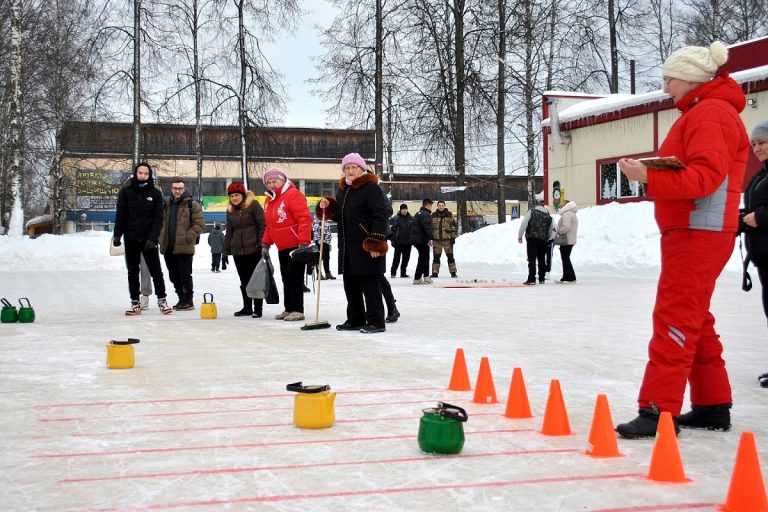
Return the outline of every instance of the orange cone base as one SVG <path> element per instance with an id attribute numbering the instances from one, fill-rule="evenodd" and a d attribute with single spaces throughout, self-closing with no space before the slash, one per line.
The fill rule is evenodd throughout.
<path id="1" fill-rule="evenodd" d="M 597 398 L 587 448 L 584 454 L 594 457 L 606 458 L 623 456 L 618 449 L 618 444 L 606 394 L 600 394 Z"/>
<path id="2" fill-rule="evenodd" d="M 454 391 L 468 391 L 472 389 L 471 386 L 465 359 L 463 348 L 457 348 L 454 361 L 452 373 L 448 389 Z"/>
<path id="3" fill-rule="evenodd" d="M 676 435 L 672 418 L 670 413 L 666 411 L 661 413 L 657 428 L 656 438 L 649 469 L 648 478 L 654 481 L 669 483 L 686 483 L 691 481 L 685 475 Z"/>
<path id="4" fill-rule="evenodd" d="M 495 388 L 488 358 L 486 357 L 482 357 L 473 399 L 473 403 L 486 404 L 498 403 Z"/>
<path id="5" fill-rule="evenodd" d="M 719 506 L 720 510 L 735 512 L 768 512 L 768 499 L 753 432 L 742 432 L 730 484 L 726 503 Z"/>
<path id="6" fill-rule="evenodd" d="M 517 419 L 522 419 L 533 418 L 522 373 L 521 368 L 514 368 L 508 395 L 508 399 L 504 416 L 508 418 Z"/>

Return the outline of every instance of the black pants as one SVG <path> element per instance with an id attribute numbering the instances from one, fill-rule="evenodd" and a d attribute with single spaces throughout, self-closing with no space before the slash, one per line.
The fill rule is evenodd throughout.
<path id="1" fill-rule="evenodd" d="M 768 265 L 764 265 L 756 268 L 759 280 L 761 284 L 762 294 L 762 303 L 765 316 L 768 318 Z"/>
<path id="2" fill-rule="evenodd" d="M 187 301 L 191 302 L 193 297 L 193 290 L 192 267 L 193 255 L 189 254 L 173 254 L 166 252 L 164 257 L 170 280 L 174 286 L 175 291 L 180 301 Z M 172 251 L 171 247 L 168 251 Z"/>
<path id="3" fill-rule="evenodd" d="M 538 264 L 538 278 L 540 282 L 544 282 L 546 271 L 546 255 L 548 244 L 546 240 L 530 237 L 526 237 L 526 244 L 528 267 L 528 281 L 535 281 L 537 272 L 537 262 Z"/>
<path id="4" fill-rule="evenodd" d="M 343 277 L 344 286 L 347 302 L 347 320 L 350 325 L 361 326 L 366 324 L 377 327 L 385 327 L 385 317 L 380 278 L 381 274 L 352 275 L 345 273 Z"/>
<path id="5" fill-rule="evenodd" d="M 288 312 L 304 312 L 303 300 L 304 288 L 304 277 L 306 265 L 303 263 L 293 262 L 290 257 L 290 253 L 297 248 L 295 246 L 278 252 L 279 263 L 283 285 L 283 292 L 284 310 Z"/>
<path id="6" fill-rule="evenodd" d="M 261 259 L 261 252 L 259 249 L 256 253 L 238 256 L 233 256 L 234 264 L 236 268 L 240 282 L 240 288 L 242 299 L 243 309 L 258 313 L 262 313 L 263 299 L 252 299 L 246 295 L 246 289 L 247 285 L 250 280 L 255 268 Z"/>
<path id="7" fill-rule="evenodd" d="M 423 277 L 427 277 L 430 275 L 429 270 L 429 258 L 430 250 L 428 244 L 424 243 L 425 244 L 415 244 L 415 248 L 417 249 L 418 253 L 418 260 L 414 277 L 417 280 Z"/>
<path id="8" fill-rule="evenodd" d="M 407 268 L 410 258 L 412 248 L 412 244 L 394 244 L 394 250 L 395 248 L 391 270 L 391 274 L 397 274 L 397 270 L 402 258 L 402 264 L 400 268 L 400 276 L 403 277 L 407 274 Z"/>
<path id="9" fill-rule="evenodd" d="M 324 272 L 326 277 L 331 275 L 330 264 L 330 259 L 331 245 L 324 242 L 322 243 L 323 259 L 323 264 Z"/>
<path id="10" fill-rule="evenodd" d="M 218 270 L 220 267 L 222 257 L 222 253 L 212 253 L 212 270 Z"/>
<path id="11" fill-rule="evenodd" d="M 379 279 L 383 297 L 388 307 L 391 309 L 395 302 L 396 302 L 389 282 L 384 274 L 379 274 Z"/>
<path id="12" fill-rule="evenodd" d="M 124 239 L 125 251 L 125 260 L 128 273 L 128 284 L 130 297 L 132 301 L 138 301 L 140 293 L 140 283 L 139 278 L 141 257 L 143 256 L 146 264 L 150 272 L 154 286 L 156 295 L 159 299 L 166 297 L 165 285 L 159 257 L 158 249 L 146 250 L 144 241 L 136 241 Z"/>
<path id="13" fill-rule="evenodd" d="M 563 269 L 563 274 L 562 281 L 575 281 L 576 277 L 575 273 L 570 257 L 574 245 L 564 245 L 560 247 L 560 252 L 562 261 Z"/>
<path id="14" fill-rule="evenodd" d="M 555 245 L 553 240 L 549 240 L 547 243 L 546 262 L 545 266 L 546 268 L 546 272 L 551 272 L 552 261 L 553 257 L 554 245 Z"/>

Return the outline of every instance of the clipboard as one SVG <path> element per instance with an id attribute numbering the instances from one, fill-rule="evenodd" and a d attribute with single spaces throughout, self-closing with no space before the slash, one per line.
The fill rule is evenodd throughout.
<path id="1" fill-rule="evenodd" d="M 649 168 L 665 170 L 677 170 L 685 168 L 685 166 L 676 156 L 670 156 L 668 157 L 650 157 L 637 159 Z"/>

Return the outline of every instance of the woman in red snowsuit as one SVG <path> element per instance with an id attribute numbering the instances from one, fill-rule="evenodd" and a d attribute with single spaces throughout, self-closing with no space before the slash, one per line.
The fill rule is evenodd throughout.
<path id="1" fill-rule="evenodd" d="M 679 170 L 664 170 L 649 168 L 634 159 L 622 159 L 617 163 L 628 179 L 647 183 L 647 195 L 655 200 L 655 217 L 661 233 L 661 268 L 653 317 L 653 334 L 649 344 L 649 357 L 638 399 L 639 417 L 618 426 L 617 431 L 625 438 L 654 437 L 660 412 L 667 411 L 674 417 L 679 416 L 687 381 L 690 385 L 692 410 L 676 419 L 679 426 L 725 431 L 730 429 L 731 388 L 722 355 L 722 345 L 714 327 L 715 320 L 709 308 L 716 281 L 732 253 L 738 222 L 738 206 L 750 143 L 739 114 L 745 106 L 746 99 L 741 87 L 724 72 L 717 70 L 727 59 L 727 49 L 716 41 L 709 48 L 686 47 L 672 54 L 663 65 L 665 89 L 673 98 L 682 115 L 673 125 L 659 150 L 659 156 L 677 156 L 686 167 Z"/>

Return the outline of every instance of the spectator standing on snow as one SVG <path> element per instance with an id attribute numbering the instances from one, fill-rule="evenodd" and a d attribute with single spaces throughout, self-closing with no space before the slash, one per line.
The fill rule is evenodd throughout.
<path id="1" fill-rule="evenodd" d="M 387 223 L 392 209 L 378 184 L 379 180 L 375 174 L 368 172 L 365 160 L 358 153 L 350 153 L 342 159 L 341 169 L 344 175 L 340 181 L 336 197 L 325 197 L 319 202 L 317 215 L 322 216 L 322 210 L 326 208 L 326 217 L 335 220 L 338 224 L 339 267 L 337 273 L 342 274 L 347 304 L 345 322 L 336 326 L 339 331 L 358 330 L 363 333 L 377 333 L 386 331 L 381 282 L 386 268 L 385 255 L 389 247 L 386 241 Z"/>
<path id="2" fill-rule="evenodd" d="M 155 188 L 150 165 L 144 161 L 134 167 L 132 179 L 119 190 L 117 201 L 113 245 L 119 246 L 123 237 L 125 244 L 125 257 L 131 306 L 124 314 L 131 316 L 141 315 L 139 272 L 141 257 L 143 256 L 149 269 L 158 299 L 158 306 L 163 314 L 169 314 L 174 311 L 167 305 L 165 285 L 158 250 L 158 238 L 162 227 L 163 207 L 163 200 L 161 192 Z"/>
<path id="3" fill-rule="evenodd" d="M 283 293 L 284 311 L 276 316 L 277 320 L 292 321 L 305 320 L 303 303 L 305 263 L 292 261 L 290 253 L 299 247 L 306 248 L 312 241 L 312 218 L 307 205 L 306 197 L 287 177 L 281 168 L 271 168 L 265 173 L 263 180 L 267 190 L 267 197 L 265 207 L 266 227 L 263 238 L 264 252 L 273 244 L 277 246 L 280 269 L 283 285 Z"/>
<path id="4" fill-rule="evenodd" d="M 185 182 L 178 177 L 171 182 L 171 197 L 164 203 L 163 214 L 163 225 L 159 240 L 160 251 L 164 256 L 170 279 L 174 286 L 179 302 L 172 308 L 177 311 L 194 310 L 193 295 L 192 263 L 198 238 L 205 228 L 205 222 L 200 204 L 193 200 L 186 188 Z"/>
<path id="5" fill-rule="evenodd" d="M 763 165 L 762 169 L 752 178 L 745 190 L 744 195 L 743 229 L 746 236 L 747 257 L 756 268 L 761 286 L 762 296 L 762 303 L 765 316 L 768 318 L 768 121 L 764 121 L 753 128 L 750 139 L 753 152 Z M 768 389 L 768 373 L 759 376 L 760 385 Z"/>
<path id="6" fill-rule="evenodd" d="M 570 257 L 573 248 L 577 241 L 578 227 L 578 219 L 576 215 L 577 206 L 574 201 L 566 201 L 564 206 L 560 210 L 561 215 L 558 221 L 556 231 L 558 235 L 564 235 L 566 238 L 566 243 L 560 246 L 560 252 L 563 268 L 563 275 L 559 282 L 562 283 L 572 283 L 576 282 L 576 275 Z"/>
<path id="7" fill-rule="evenodd" d="M 257 265 L 262 257 L 262 239 L 265 229 L 265 215 L 261 205 L 256 199 L 252 191 L 247 191 L 244 184 L 240 182 L 232 182 L 227 189 L 229 200 L 226 218 L 226 232 L 224 238 L 223 248 L 224 254 L 232 255 L 240 283 L 240 288 L 243 307 L 233 315 L 237 317 L 248 316 L 255 318 L 262 318 L 263 299 L 251 299 L 246 292 L 246 288 Z"/>
<path id="8" fill-rule="evenodd" d="M 214 272 L 220 272 L 221 261 L 222 259 L 222 254 L 224 247 L 224 234 L 221 229 L 221 225 L 217 221 L 214 225 L 213 229 L 208 236 L 208 241 L 211 251 L 212 258 L 211 271 Z"/>
<path id="9" fill-rule="evenodd" d="M 540 284 L 545 284 L 546 264 L 546 255 L 548 248 L 548 243 L 553 233 L 552 218 L 542 199 L 537 199 L 535 207 L 527 212 L 521 223 L 518 234 L 518 242 L 521 244 L 525 235 L 528 267 L 528 279 L 522 284 L 529 285 L 535 285 L 538 265 L 538 280 Z"/>
<path id="10" fill-rule="evenodd" d="M 390 223 L 392 235 L 392 244 L 394 248 L 394 252 L 390 274 L 392 278 L 397 277 L 398 267 L 400 267 L 400 278 L 408 278 L 407 268 L 410 258 L 412 248 L 411 237 L 411 228 L 414 218 L 409 214 L 407 204 L 403 203 L 395 216 L 390 219 Z"/>
<path id="11" fill-rule="evenodd" d="M 728 53 L 724 45 L 717 41 L 708 47 L 687 46 L 672 53 L 662 66 L 665 92 L 671 95 L 682 116 L 676 120 L 659 149 L 660 156 L 676 156 L 685 167 L 678 170 L 653 169 L 636 160 L 624 158 L 618 161 L 619 168 L 631 180 L 646 183 L 646 195 L 654 199 L 655 217 L 661 233 L 661 268 L 653 317 L 653 334 L 649 343 L 649 358 L 638 397 L 639 415 L 631 421 L 617 426 L 619 434 L 627 438 L 654 437 L 660 412 L 669 412 L 674 418 L 680 413 L 687 382 L 690 386 L 692 410 L 676 418 L 679 426 L 724 431 L 730 430 L 731 387 L 722 354 L 723 347 L 714 326 L 716 320 L 710 310 L 710 303 L 717 279 L 732 253 L 737 229 L 741 189 L 749 148 L 749 141 L 739 114 L 745 108 L 746 98 L 740 85 L 718 68 L 726 62 Z"/>
<path id="12" fill-rule="evenodd" d="M 422 206 L 415 216 L 411 228 L 411 242 L 417 250 L 418 254 L 418 260 L 413 283 L 414 285 L 431 284 L 432 280 L 429 276 L 429 249 L 433 244 L 433 229 L 431 217 L 431 209 L 434 201 L 427 198 L 422 201 Z"/>
<path id="13" fill-rule="evenodd" d="M 455 219 L 450 211 L 446 207 L 445 201 L 439 200 L 437 203 L 437 211 L 431 214 L 433 230 L 433 252 L 432 273 L 430 278 L 437 278 L 439 273 L 441 256 L 444 251 L 447 258 L 449 271 L 452 278 L 457 278 L 457 269 L 453 253 L 453 248 L 457 234 L 457 224 Z"/>

